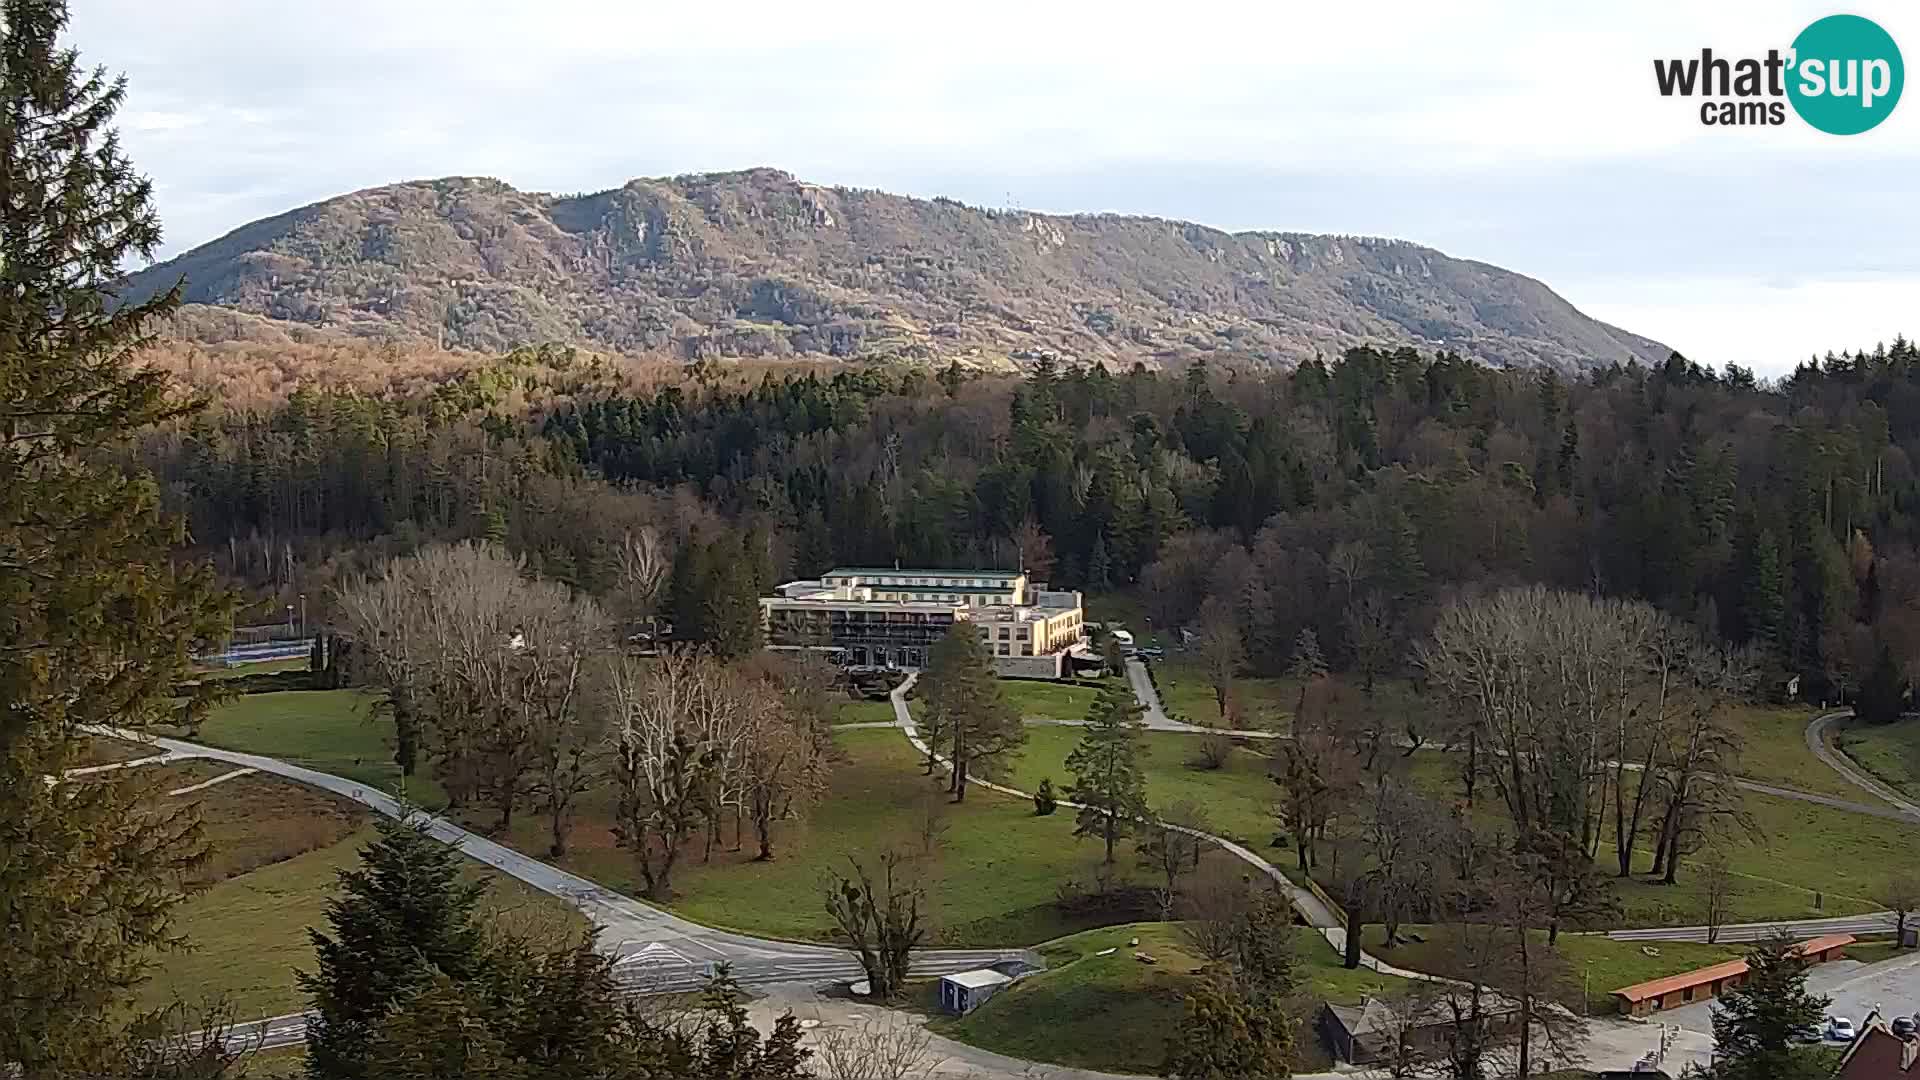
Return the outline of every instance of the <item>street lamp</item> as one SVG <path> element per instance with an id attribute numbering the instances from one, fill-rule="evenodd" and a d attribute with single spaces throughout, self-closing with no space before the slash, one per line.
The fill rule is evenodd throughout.
<path id="1" fill-rule="evenodd" d="M 290 638 L 295 637 L 294 609 L 294 605 L 288 604 L 286 608 L 287 613 L 289 634 Z"/>
<path id="2" fill-rule="evenodd" d="M 303 592 L 299 597 L 300 610 L 299 615 L 299 622 L 300 636 L 304 638 L 306 635 L 306 619 L 305 604 L 306 598 Z"/>

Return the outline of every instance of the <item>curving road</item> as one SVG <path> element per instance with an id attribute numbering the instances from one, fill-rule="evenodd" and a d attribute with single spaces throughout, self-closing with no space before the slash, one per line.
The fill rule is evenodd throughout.
<path id="1" fill-rule="evenodd" d="M 614 958 L 622 984 L 638 993 L 690 991 L 703 987 L 717 964 L 726 962 L 742 985 L 804 984 L 821 985 L 863 978 L 863 970 L 853 952 L 837 947 L 764 938 L 705 926 L 649 905 L 477 835 L 441 817 L 422 814 L 429 834 L 479 861 L 571 904 L 594 924 L 598 949 Z M 299 781 L 351 799 L 390 817 L 400 817 L 401 807 L 393 797 L 363 783 L 268 757 L 118 729 L 89 729 L 91 733 L 151 744 L 163 749 L 165 760 L 207 759 Z M 1045 966 L 1038 954 L 1026 949 L 943 949 L 917 951 L 912 966 L 921 974 L 947 974 L 1013 960 Z M 273 1047 L 300 1041 L 304 1036 L 304 1016 L 293 1014 L 244 1024 L 234 1034 L 254 1046 Z"/>

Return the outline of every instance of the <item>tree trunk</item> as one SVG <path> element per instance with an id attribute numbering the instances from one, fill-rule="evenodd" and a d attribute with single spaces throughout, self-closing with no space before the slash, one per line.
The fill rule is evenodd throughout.
<path id="1" fill-rule="evenodd" d="M 1357 913 L 1357 906 L 1349 903 L 1347 914 L 1345 942 L 1343 957 L 1343 966 L 1349 970 L 1357 970 L 1361 965 L 1361 942 L 1364 926 Z"/>
<path id="2" fill-rule="evenodd" d="M 757 835 L 759 850 L 755 861 L 772 861 L 775 857 L 771 841 L 771 815 L 757 808 L 752 818 Z"/>
<path id="3" fill-rule="evenodd" d="M 1117 823 L 1116 816 L 1110 809 L 1106 815 L 1103 825 L 1103 836 L 1105 844 L 1105 863 L 1111 865 L 1115 862 L 1114 851 L 1116 841 Z"/>

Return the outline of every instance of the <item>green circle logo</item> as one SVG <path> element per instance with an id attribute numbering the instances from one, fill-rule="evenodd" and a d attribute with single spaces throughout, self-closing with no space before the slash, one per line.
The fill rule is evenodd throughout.
<path id="1" fill-rule="evenodd" d="M 1857 15 L 1833 15 L 1812 23 L 1794 40 L 1792 66 L 1787 89 L 1790 102 L 1802 119 L 1821 131 L 1839 136 L 1868 132 L 1890 115 L 1899 99 L 1905 79 L 1901 55 L 1892 37 L 1875 22 Z"/>

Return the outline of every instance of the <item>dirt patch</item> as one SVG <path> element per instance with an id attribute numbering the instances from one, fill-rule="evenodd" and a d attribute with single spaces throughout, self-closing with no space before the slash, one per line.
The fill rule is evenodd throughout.
<path id="1" fill-rule="evenodd" d="M 142 743 L 107 737 L 90 736 L 82 739 L 70 763 L 70 767 L 79 768 L 139 759 L 156 755 L 161 752 L 157 747 Z"/>
<path id="2" fill-rule="evenodd" d="M 212 852 L 209 862 L 196 876 L 204 883 L 217 882 L 336 843 L 357 829 L 370 813 L 360 804 L 296 782 L 252 773 L 170 801 L 197 803 Z M 197 778 L 202 781 L 233 769 L 199 761 L 195 766 L 210 766 L 211 774 Z M 169 783 L 169 789 L 186 785 Z"/>

